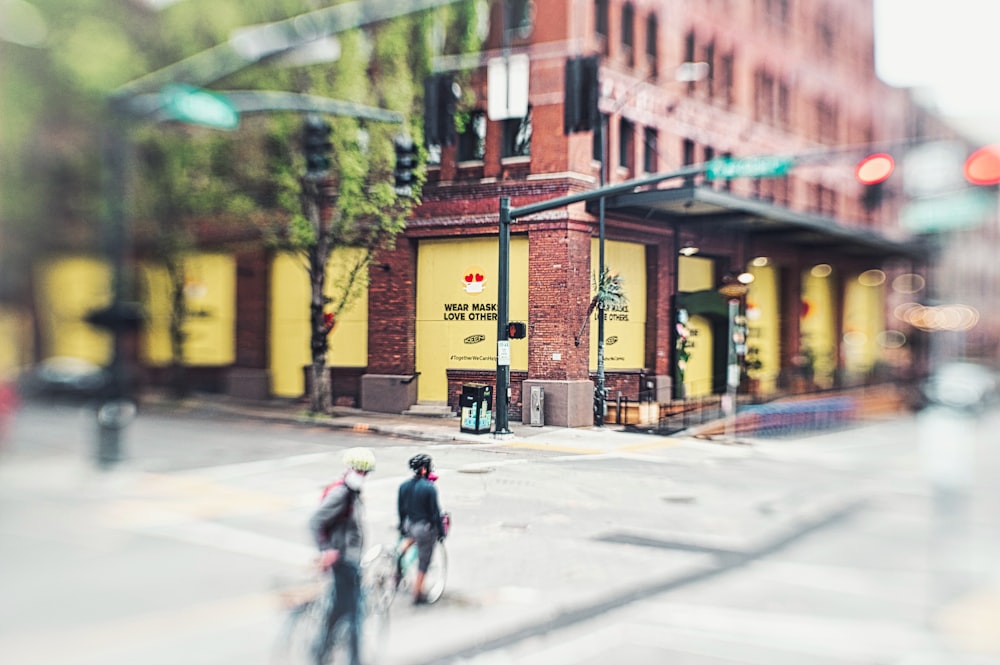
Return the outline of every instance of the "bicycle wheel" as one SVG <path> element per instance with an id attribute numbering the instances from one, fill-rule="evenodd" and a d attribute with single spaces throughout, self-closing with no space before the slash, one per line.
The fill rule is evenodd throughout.
<path id="1" fill-rule="evenodd" d="M 442 597 L 446 586 L 448 562 L 446 549 L 442 541 L 436 542 L 430 564 L 424 578 L 423 590 L 426 595 L 428 603 L 434 603 Z"/>
<path id="2" fill-rule="evenodd" d="M 315 599 L 303 602 L 290 608 L 285 619 L 274 654 L 274 662 L 290 665 L 314 665 L 313 649 L 326 614 L 329 601 L 329 594 L 324 592 Z"/>
<path id="3" fill-rule="evenodd" d="M 376 554 L 366 555 L 363 565 L 363 579 L 362 583 L 365 590 L 366 601 L 370 606 L 372 612 L 383 613 L 387 611 L 393 601 L 396 590 L 394 575 L 396 567 L 394 557 L 392 553 L 379 548 Z"/>
<path id="4" fill-rule="evenodd" d="M 360 610 L 360 643 L 359 648 L 362 665 L 374 665 L 378 662 L 381 651 L 388 638 L 388 629 L 389 625 L 388 606 L 381 608 L 375 604 L 374 597 L 370 594 L 372 590 L 364 590 L 362 598 L 362 604 Z"/>

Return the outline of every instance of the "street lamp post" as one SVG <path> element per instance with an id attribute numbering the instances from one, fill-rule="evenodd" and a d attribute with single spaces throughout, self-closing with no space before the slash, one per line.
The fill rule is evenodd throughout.
<path id="1" fill-rule="evenodd" d="M 598 313 L 597 332 L 598 337 L 597 350 L 597 377 L 595 391 L 594 424 L 599 427 L 603 426 L 606 406 L 605 365 L 605 305 L 604 301 L 599 301 L 597 309 Z M 604 286 L 605 260 L 605 197 L 601 196 L 599 200 L 599 238 L 598 287 L 600 291 Z M 599 120 L 596 128 L 599 133 L 600 153 L 600 163 L 599 186 L 603 189 L 606 183 L 606 163 L 607 151 L 606 147 L 607 123 L 607 117 L 599 113 Z"/>

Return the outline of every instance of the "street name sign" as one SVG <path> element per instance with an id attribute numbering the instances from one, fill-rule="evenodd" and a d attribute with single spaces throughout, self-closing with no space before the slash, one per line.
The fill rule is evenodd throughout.
<path id="1" fill-rule="evenodd" d="M 227 130 L 235 129 L 239 124 L 239 114 L 233 105 L 224 95 L 185 84 L 171 84 L 161 88 L 161 97 L 166 115 L 172 119 Z"/>
<path id="2" fill-rule="evenodd" d="M 764 155 L 744 158 L 720 157 L 707 161 L 705 175 L 705 180 L 722 180 L 745 177 L 753 178 L 762 177 L 780 177 L 786 175 L 795 162 L 792 157 Z"/>

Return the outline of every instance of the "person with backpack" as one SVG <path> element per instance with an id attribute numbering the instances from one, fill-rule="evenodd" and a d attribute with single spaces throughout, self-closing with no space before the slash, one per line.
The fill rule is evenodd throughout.
<path id="1" fill-rule="evenodd" d="M 343 618 L 349 621 L 348 636 L 351 665 L 360 665 L 359 640 L 360 566 L 363 544 L 363 505 L 360 497 L 365 477 L 375 469 L 375 456 L 368 448 L 351 448 L 344 452 L 345 471 L 342 478 L 325 488 L 320 507 L 312 517 L 309 524 L 316 545 L 320 552 L 319 565 L 323 571 L 329 570 L 332 576 L 331 596 L 328 613 L 311 652 L 316 665 L 325 663 L 333 645 L 334 629 L 338 621 Z"/>
<path id="2" fill-rule="evenodd" d="M 436 541 L 445 538 L 446 530 L 438 501 L 437 489 L 432 479 L 432 458 L 428 455 L 420 453 L 409 459 L 409 467 L 415 474 L 400 485 L 398 495 L 399 533 L 407 538 L 400 550 L 400 557 L 397 561 L 397 580 L 400 573 L 402 555 L 415 543 L 418 549 L 418 570 L 415 580 L 413 601 L 415 605 L 425 604 L 428 600 L 423 592 L 423 582 L 431 561 Z"/>

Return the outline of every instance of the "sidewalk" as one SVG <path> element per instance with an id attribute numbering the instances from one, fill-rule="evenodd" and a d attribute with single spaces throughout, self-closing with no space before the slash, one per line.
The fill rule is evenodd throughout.
<path id="1" fill-rule="evenodd" d="M 598 452 L 649 443 L 651 435 L 627 431 L 622 425 L 607 425 L 600 427 L 569 428 L 550 426 L 532 426 L 516 421 L 509 422 L 510 435 L 497 435 L 492 432 L 474 433 L 462 432 L 458 417 L 425 416 L 379 413 L 348 407 L 332 407 L 330 415 L 309 415 L 305 403 L 289 400 L 278 400 L 249 402 L 215 394 L 196 396 L 177 401 L 157 395 L 152 395 L 144 399 L 142 408 L 179 413 L 219 413 L 273 422 L 337 428 L 440 443 L 496 444 L 508 441 L 525 441 L 558 448 L 578 449 L 582 452 Z"/>

